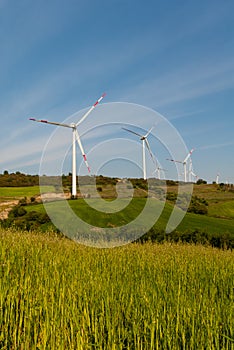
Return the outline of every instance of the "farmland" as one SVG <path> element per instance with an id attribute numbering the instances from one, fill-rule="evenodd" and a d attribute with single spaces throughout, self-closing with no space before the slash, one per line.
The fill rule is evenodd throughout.
<path id="1" fill-rule="evenodd" d="M 221 247 L 225 246 L 230 248 L 234 246 L 234 196 L 233 187 L 220 187 L 215 184 L 211 185 L 194 185 L 193 190 L 192 205 L 177 228 L 175 234 L 165 236 L 164 232 L 174 206 L 179 185 L 169 181 L 167 188 L 163 184 L 155 185 L 159 195 L 159 201 L 154 201 L 153 205 L 155 212 L 160 212 L 162 207 L 163 193 L 167 193 L 167 200 L 160 216 L 158 220 L 155 221 L 150 233 L 150 239 L 154 241 L 161 241 L 165 239 L 175 241 L 179 240 L 188 242 L 209 243 L 217 247 Z M 82 220 L 97 228 L 110 227 L 118 228 L 131 222 L 140 214 L 144 207 L 147 200 L 153 201 L 153 199 L 146 199 L 147 189 L 146 183 L 141 179 L 131 179 L 133 187 L 133 198 L 121 198 L 115 201 L 117 195 L 116 188 L 117 179 L 99 177 L 97 180 L 97 193 L 85 199 L 80 195 L 77 200 L 69 200 L 68 203 L 73 212 Z M 54 226 L 50 222 L 43 205 L 37 200 L 40 190 L 45 193 L 58 192 L 52 185 L 39 188 L 39 186 L 17 187 L 0 187 L 1 209 L 6 211 L 9 216 L 8 222 L 4 223 L 4 227 L 8 227 L 13 224 L 21 229 L 33 230 L 39 228 L 45 232 L 49 229 L 50 231 Z M 122 201 L 124 210 L 115 210 L 112 214 L 102 210 L 103 201 L 114 208 Z M 82 190 L 88 197 L 91 189 L 89 177 L 83 177 Z M 8 214 L 13 205 L 17 205 L 16 200 L 23 202 L 24 207 L 18 211 L 14 209 L 11 214 Z M 63 217 L 63 208 L 57 201 L 56 210 L 59 216 Z M 64 190 L 68 193 L 69 183 L 69 178 L 65 178 Z M 54 206 L 53 202 L 47 204 L 47 209 Z M 12 203 L 11 207 L 7 208 L 7 203 Z M 122 187 L 118 187 L 118 195 L 121 188 Z M 199 209 L 197 214 L 194 209 Z M 179 214 L 180 209 L 176 210 Z M 144 231 L 143 225 L 141 230 Z"/>
<path id="2" fill-rule="evenodd" d="M 144 349 L 230 349 L 233 345 L 233 271 L 234 265 L 233 252 L 191 245 L 171 244 L 134 244 L 112 249 L 98 249 L 81 246 L 64 238 L 60 238 L 51 233 L 43 234 L 1 230 L 1 253 L 2 269 L 1 300 L 1 334 L 0 343 L 2 349 Z"/>
<path id="3" fill-rule="evenodd" d="M 112 226 L 116 227 L 120 224 L 122 225 L 126 224 L 135 218 L 141 211 L 144 207 L 146 200 L 142 198 L 134 198 L 125 210 L 114 214 L 103 213 L 92 208 L 99 200 L 86 199 L 86 202 L 82 199 L 75 201 L 69 201 L 69 204 L 74 212 L 83 220 L 94 226 L 105 227 Z M 209 233 L 216 232 L 214 233 L 229 232 L 234 233 L 234 219 L 223 219 L 201 215 L 191 214 L 193 213 L 187 213 L 178 228 L 178 230 L 185 231 L 189 228 L 192 230 L 197 228 Z M 165 229 L 166 225 L 171 213 L 173 206 L 166 203 L 161 216 L 154 226 L 161 230 Z M 41 213 L 46 213 L 43 204 L 39 204 L 37 205 L 30 205 L 26 207 L 27 212 L 35 211 L 35 210 Z M 56 208 L 59 212 L 59 203 Z M 52 202 L 50 207 L 54 206 Z M 48 208 L 50 204 L 46 204 Z M 159 209 L 160 205 L 158 205 Z"/>
<path id="4" fill-rule="evenodd" d="M 208 184 L 210 185 L 204 184 L 206 185 L 193 185 L 193 194 L 204 198 L 209 203 L 208 210 L 208 215 L 210 216 L 224 218 L 234 218 L 234 191 L 225 190 L 225 186 L 221 187 L 215 184 Z M 168 190 L 177 193 L 177 186 L 170 186 Z"/>
<path id="5" fill-rule="evenodd" d="M 233 313 L 234 261 L 232 249 L 216 249 L 210 245 L 232 248 L 234 232 L 234 221 L 233 210 L 234 196 L 232 191 L 221 191 L 214 185 L 194 186 L 194 196 L 201 196 L 203 202 L 208 202 L 208 212 L 205 216 L 188 212 L 169 241 L 165 239 L 164 231 L 174 205 L 171 194 L 158 220 L 150 232 L 151 238 L 158 234 L 163 244 L 149 242 L 143 243 L 134 243 L 110 249 L 99 249 L 78 244 L 55 232 L 52 225 L 46 216 L 45 206 L 37 201 L 40 190 L 38 186 L 18 187 L 0 187 L 1 202 L 5 205 L 14 201 L 20 201 L 20 205 L 14 207 L 9 219 L 15 212 L 14 225 L 8 228 L 0 227 L 1 245 L 1 290 L 0 294 L 1 324 L 0 349 L 22 349 L 105 349 L 109 350 L 126 349 L 142 350 L 155 349 L 231 349 L 234 343 L 233 326 L 234 317 Z M 96 210 L 100 202 L 97 197 L 73 200 L 67 202 L 72 211 L 84 221 L 98 227 L 118 227 L 132 221 L 143 209 L 146 202 L 144 184 L 134 186 L 134 196 L 125 208 L 113 214 Z M 99 193 L 106 203 L 111 203 L 115 209 L 116 192 L 114 183 L 107 183 L 102 179 L 103 183 L 97 184 Z M 55 204 L 59 216 L 65 216 L 60 201 L 46 203 L 47 208 Z M 168 186 L 168 191 L 172 194 L 177 192 L 177 186 Z M 160 210 L 161 204 L 157 199 L 154 203 L 154 208 Z M 54 187 L 44 187 L 44 193 L 53 191 Z M 218 236 L 221 245 L 213 244 Z M 200 237 L 204 245 L 200 245 L 196 237 Z M 122 198 L 123 202 L 128 202 L 128 198 Z M 181 244 L 182 240 L 191 244 Z"/>

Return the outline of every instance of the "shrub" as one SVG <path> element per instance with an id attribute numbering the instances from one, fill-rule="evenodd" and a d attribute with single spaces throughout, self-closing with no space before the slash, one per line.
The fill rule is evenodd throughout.
<path id="1" fill-rule="evenodd" d="M 162 243 L 167 241 L 172 242 L 178 243 L 179 242 L 190 243 L 206 245 L 211 245 L 212 247 L 224 249 L 234 249 L 234 236 L 227 232 L 220 234 L 209 234 L 206 232 L 199 229 L 187 230 L 183 232 L 180 232 L 176 230 L 166 234 L 164 230 L 158 229 L 154 227 L 150 229 L 150 230 L 137 240 L 137 242 L 144 243 L 149 242 L 147 241 Z"/>
<path id="2" fill-rule="evenodd" d="M 206 181 L 202 179 L 198 179 L 196 183 L 198 185 L 203 184 L 207 184 L 207 181 Z"/>
<path id="3" fill-rule="evenodd" d="M 192 197 L 188 210 L 188 212 L 191 212 L 196 214 L 207 215 L 208 211 L 207 205 L 208 207 L 208 203 L 204 198 L 200 198 L 196 196 L 192 196 Z"/>
<path id="4" fill-rule="evenodd" d="M 9 218 L 14 218 L 24 216 L 27 212 L 24 208 L 24 207 L 17 205 L 19 206 L 16 206 L 11 210 L 9 214 Z"/>

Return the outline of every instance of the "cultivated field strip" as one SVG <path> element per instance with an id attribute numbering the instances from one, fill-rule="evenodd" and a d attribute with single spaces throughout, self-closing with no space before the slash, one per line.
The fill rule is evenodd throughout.
<path id="1" fill-rule="evenodd" d="M 234 323 L 233 311 L 234 257 L 232 250 L 224 251 L 201 246 L 168 244 L 134 244 L 112 249 L 96 249 L 78 245 L 71 241 L 51 234 L 39 234 L 1 230 L 1 317 L 0 321 L 1 327 L 0 349 L 22 349 L 85 349 L 132 349 L 136 350 L 159 349 L 233 349 L 234 343 L 233 327 Z"/>

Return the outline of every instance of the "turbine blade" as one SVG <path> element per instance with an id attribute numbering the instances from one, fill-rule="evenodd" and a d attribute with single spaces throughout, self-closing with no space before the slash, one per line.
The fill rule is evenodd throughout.
<path id="1" fill-rule="evenodd" d="M 83 116 L 76 124 L 76 126 L 80 125 L 87 117 L 97 105 L 98 105 L 101 100 L 105 97 L 106 93 L 103 93 L 102 95 L 93 105 Z"/>
<path id="2" fill-rule="evenodd" d="M 74 128 L 73 127 L 72 125 L 55 122 L 51 122 L 46 120 L 38 120 L 34 118 L 29 118 L 29 120 L 37 122 L 39 122 L 53 125 L 66 127 L 70 128 Z"/>
<path id="3" fill-rule="evenodd" d="M 183 164 L 183 162 L 181 161 L 176 160 L 172 159 L 167 159 L 169 158 L 165 159 L 173 162 L 175 162 Z"/>
<path id="4" fill-rule="evenodd" d="M 169 170 L 165 169 L 158 167 L 157 169 L 161 170 L 162 171 L 167 171 Z"/>
<path id="5" fill-rule="evenodd" d="M 157 166 L 155 159 L 152 152 L 148 141 L 146 137 L 145 139 L 145 143 L 148 150 L 153 161 L 156 166 Z"/>
<path id="6" fill-rule="evenodd" d="M 81 151 L 84 161 L 88 170 L 88 172 L 90 172 L 90 168 L 88 163 L 87 160 L 86 155 L 84 151 L 84 149 L 81 142 L 80 137 L 77 130 L 75 130 L 76 139 Z"/>
<path id="7" fill-rule="evenodd" d="M 186 163 L 189 158 L 193 152 L 195 150 L 193 149 L 192 148 L 184 160 L 183 163 Z"/>
<path id="8" fill-rule="evenodd" d="M 121 127 L 123 128 L 122 129 L 136 135 L 140 137 L 142 137 L 142 135 L 133 131 L 126 128 Z"/>
<path id="9" fill-rule="evenodd" d="M 148 136 L 154 128 L 155 126 L 154 124 L 146 134 L 144 137 L 147 138 Z"/>

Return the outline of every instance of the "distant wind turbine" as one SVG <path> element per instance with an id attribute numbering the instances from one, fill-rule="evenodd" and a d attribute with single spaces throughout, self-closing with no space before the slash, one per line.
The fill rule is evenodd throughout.
<path id="1" fill-rule="evenodd" d="M 76 140 L 78 144 L 80 149 L 85 163 L 88 170 L 88 172 L 90 172 L 90 168 L 88 164 L 85 152 L 81 142 L 80 136 L 78 132 L 77 128 L 88 116 L 99 103 L 105 96 L 105 92 L 92 106 L 82 117 L 77 123 L 65 124 L 64 123 L 52 122 L 45 120 L 38 120 L 34 118 L 32 118 L 28 119 L 37 122 L 45 123 L 68 128 L 71 128 L 73 137 L 72 142 L 72 196 L 76 196 L 77 192 L 76 181 Z"/>
<path id="2" fill-rule="evenodd" d="M 155 164 L 155 160 L 152 151 L 151 151 L 149 143 L 147 138 L 151 132 L 154 127 L 154 126 L 144 135 L 142 135 L 131 130 L 126 128 L 121 128 L 124 130 L 133 134 L 134 134 L 141 138 L 140 139 L 142 142 L 142 154 L 143 172 L 143 177 L 145 181 L 146 179 L 146 165 L 145 150 L 145 146 L 146 146 L 153 161 Z"/>
<path id="3" fill-rule="evenodd" d="M 189 161 L 188 172 L 189 182 L 192 182 L 196 180 L 197 182 L 198 176 L 194 173 L 192 161 L 190 156 Z"/>
<path id="4" fill-rule="evenodd" d="M 189 158 L 190 158 L 192 153 L 194 150 L 195 149 L 191 149 L 189 153 L 187 155 L 183 161 L 171 159 L 167 159 L 167 160 L 178 163 L 183 164 L 184 170 L 184 182 L 187 182 L 187 162 Z"/>
<path id="5" fill-rule="evenodd" d="M 154 173 L 158 174 L 156 176 L 158 177 L 156 178 L 160 180 L 161 178 L 161 171 L 164 172 L 168 170 L 162 168 L 159 166 L 157 166 L 153 173 Z"/>
<path id="6" fill-rule="evenodd" d="M 198 179 L 198 175 L 197 175 L 192 171 L 191 170 L 191 174 L 196 180 L 197 182 Z"/>

